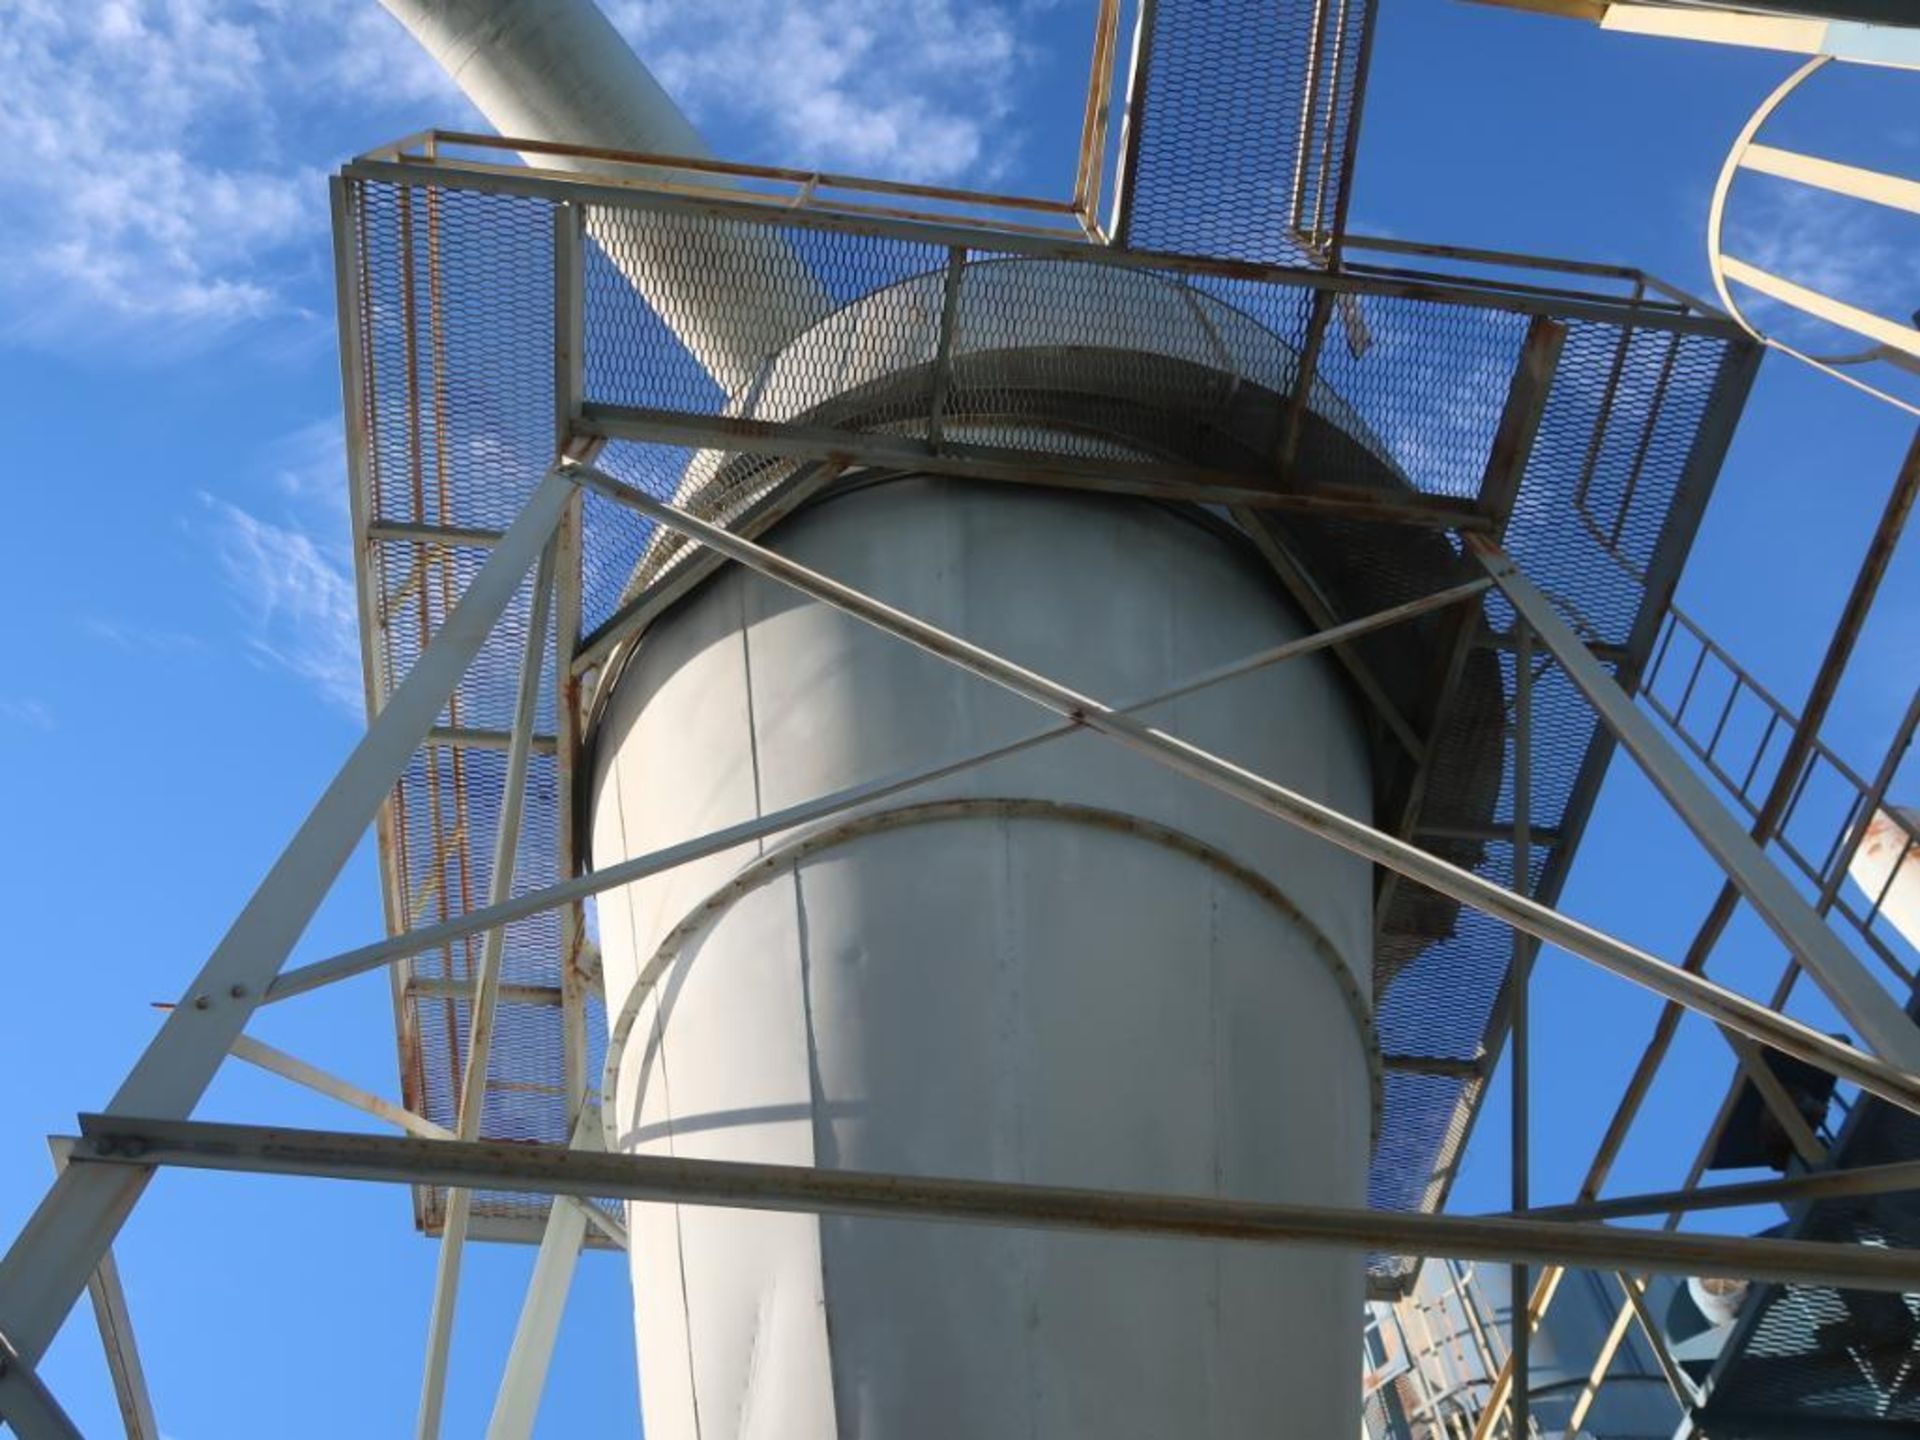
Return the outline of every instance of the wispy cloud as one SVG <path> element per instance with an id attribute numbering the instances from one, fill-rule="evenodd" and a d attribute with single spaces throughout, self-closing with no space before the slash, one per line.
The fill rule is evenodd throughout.
<path id="1" fill-rule="evenodd" d="M 1872 206 L 1766 176 L 1738 188 L 1727 205 L 1726 252 L 1797 284 L 1898 321 L 1907 319 L 1920 301 L 1920 229 Z M 1792 343 L 1830 349 L 1864 349 L 1867 344 L 1804 317 L 1799 312 L 1748 292 L 1741 295 L 1742 309 Z"/>
<path id="2" fill-rule="evenodd" d="M 120 618 L 93 615 L 85 617 L 80 622 L 82 632 L 92 639 L 126 652 L 153 654 L 180 654 L 205 649 L 205 642 L 201 637 L 179 630 L 153 626 Z"/>
<path id="3" fill-rule="evenodd" d="M 841 0 L 827 5 L 798 0 L 610 0 L 607 13 L 697 122 L 721 113 L 765 128 L 783 160 L 928 181 L 989 180 L 1003 168 L 994 152 L 997 128 L 1005 125 L 1034 56 L 1021 41 L 1015 7 L 941 0 L 902 5 L 895 0 Z"/>
<path id="4" fill-rule="evenodd" d="M 16 725 L 49 733 L 55 729 L 55 719 L 53 711 L 44 701 L 30 697 L 7 698 L 0 696 L 0 720 Z"/>
<path id="5" fill-rule="evenodd" d="M 204 343 L 239 324 L 271 317 L 315 323 L 313 281 L 324 272 L 325 171 L 337 157 L 313 152 L 310 135 L 364 127 L 371 113 L 465 123 L 472 111 L 424 52 L 371 0 L 8 0 L 0 24 L 0 189 L 9 196 L 8 224 L 0 232 L 0 339 L 72 349 L 136 333 L 154 354 Z M 1019 87 L 1032 68 L 1015 20 L 1044 0 L 996 3 L 767 0 L 609 0 L 608 12 L 697 119 L 726 116 L 764 131 L 768 150 L 787 159 L 931 180 L 992 179 Z"/>
<path id="6" fill-rule="evenodd" d="M 289 281 L 313 270 L 312 254 L 325 237 L 324 164 L 333 157 L 302 153 L 300 140 L 316 112 L 418 99 L 431 88 L 457 105 L 453 92 L 392 22 L 363 0 L 252 0 L 11 0 L 0 23 L 0 187 L 9 197 L 9 219 L 0 239 L 8 314 L 2 333 L 16 341 L 74 347 L 127 332 L 188 345 L 244 321 L 297 311 Z"/>
<path id="7" fill-rule="evenodd" d="M 290 673 L 354 719 L 362 719 L 364 702 L 346 500 L 343 446 L 337 421 L 321 420 L 299 427 L 266 448 L 253 472 L 256 477 L 245 504 L 207 492 L 200 493 L 200 515 L 189 527 L 213 559 L 239 625 L 240 640 L 258 661 Z"/>
<path id="8" fill-rule="evenodd" d="M 268 520 L 226 500 L 204 493 L 201 498 L 211 522 L 215 553 L 244 628 L 243 639 L 256 656 L 308 682 L 322 697 L 356 717 L 361 716 L 363 698 L 353 583 L 339 560 L 325 551 L 305 528 Z"/>

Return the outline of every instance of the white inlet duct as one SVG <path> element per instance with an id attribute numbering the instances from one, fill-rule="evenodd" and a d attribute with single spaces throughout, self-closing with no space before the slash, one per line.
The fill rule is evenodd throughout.
<path id="1" fill-rule="evenodd" d="M 503 136 L 614 150 L 702 158 L 712 156 L 704 141 L 592 0 L 382 0 Z M 684 235 L 661 223 L 642 229 L 603 212 L 590 216 L 588 232 L 727 394 L 739 390 L 767 357 L 826 313 L 830 304 L 813 275 L 774 233 L 687 226 Z M 730 323 L 720 325 L 696 297 L 712 294 L 714 272 L 724 270 L 738 287 L 755 287 L 759 293 L 731 308 Z M 603 162 L 543 154 L 527 158 L 539 166 L 587 174 L 613 169 Z"/>
<path id="2" fill-rule="evenodd" d="M 1920 948 L 1920 847 L 1910 838 L 1920 827 L 1920 809 L 1898 807 L 1877 810 L 1849 864 L 1849 875 L 1867 898 L 1910 945 Z"/>

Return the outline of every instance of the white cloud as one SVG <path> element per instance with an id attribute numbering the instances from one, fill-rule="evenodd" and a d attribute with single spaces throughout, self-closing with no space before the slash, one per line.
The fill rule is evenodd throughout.
<path id="1" fill-rule="evenodd" d="M 341 157 L 315 148 L 315 134 L 380 140 L 421 123 L 472 124 L 472 110 L 424 52 L 373 0 L 0 0 L 0 191 L 8 195 L 8 224 L 0 230 L 0 339 L 74 350 L 135 334 L 147 345 L 121 353 L 162 355 L 267 317 L 325 326 L 315 282 L 324 283 L 327 222 L 324 174 Z M 1012 139 L 1007 119 L 1034 64 L 1015 21 L 1042 1 L 742 0 L 607 0 L 606 10 L 697 120 L 731 119 L 763 133 L 762 153 L 789 161 L 934 181 L 995 179 Z"/>
<path id="2" fill-rule="evenodd" d="M 1913 226 L 1873 206 L 1768 177 L 1737 188 L 1728 202 L 1725 251 L 1789 281 L 1898 321 L 1907 321 L 1920 301 L 1920 255 Z M 1742 309 L 1764 329 L 1793 344 L 1829 351 L 1866 349 L 1869 342 L 1807 318 L 1798 311 L 1745 290 L 1735 290 Z"/>
<path id="3" fill-rule="evenodd" d="M 238 322 L 301 312 L 289 293 L 292 277 L 312 273 L 327 230 L 324 171 L 333 158 L 305 148 L 316 117 L 374 111 L 437 95 L 456 119 L 454 91 L 371 0 L 324 0 L 298 5 L 267 0 L 11 0 L 0 12 L 0 187 L 9 197 L 9 223 L 0 234 L 0 266 L 6 276 L 6 338 L 70 348 L 132 332 L 144 338 L 191 344 Z"/>
<path id="4" fill-rule="evenodd" d="M 1010 7 L 936 0 L 904 5 L 888 0 L 609 0 L 607 13 L 697 123 L 722 114 L 766 128 L 781 163 L 817 165 L 922 181 L 989 180 L 1005 168 L 994 149 L 1032 60 Z"/>
<path id="5" fill-rule="evenodd" d="M 323 697 L 357 718 L 363 714 L 363 694 L 353 581 L 339 560 L 322 549 L 305 529 L 269 521 L 231 502 L 203 493 L 202 500 L 212 520 L 214 549 L 237 610 L 243 618 L 246 642 L 256 655 L 311 684 Z"/>
<path id="6" fill-rule="evenodd" d="M 30 697 L 0 698 L 0 720 L 50 733 L 56 726 L 53 711 L 44 701 Z"/>
<path id="7" fill-rule="evenodd" d="M 364 694 L 346 501 L 344 448 L 337 420 L 323 420 L 301 426 L 268 447 L 261 456 L 253 498 L 245 505 L 203 492 L 200 496 L 204 523 L 189 526 L 211 552 L 241 625 L 241 639 L 257 659 L 293 674 L 357 721 L 364 716 Z"/>

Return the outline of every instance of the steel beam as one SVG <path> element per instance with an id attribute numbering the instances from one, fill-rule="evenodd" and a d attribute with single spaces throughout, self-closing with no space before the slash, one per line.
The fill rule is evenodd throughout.
<path id="1" fill-rule="evenodd" d="M 1528 1218 L 1588 1221 L 1690 1213 L 1695 1211 L 1775 1204 L 1788 1207 L 1828 1199 L 1867 1196 L 1920 1190 L 1920 1160 L 1793 1175 L 1779 1179 L 1683 1189 L 1532 1208 L 1524 1212 Z"/>
<path id="2" fill-rule="evenodd" d="M 531 1437 L 564 1310 L 584 1239 L 587 1221 L 579 1206 L 566 1203 L 567 1197 L 557 1197 L 551 1206 L 486 1433 L 489 1440 L 524 1440 Z"/>
<path id="3" fill-rule="evenodd" d="M 0 1331 L 0 1409 L 18 1440 L 83 1440 L 79 1431 L 27 1361 L 5 1333 Z"/>
<path id="4" fill-rule="evenodd" d="M 384 519 L 367 521 L 365 532 L 368 540 L 427 544 L 444 548 L 491 548 L 499 542 L 503 532 L 488 528 L 455 526 Z"/>
<path id="5" fill-rule="evenodd" d="M 657 616 L 704 581 L 723 562 L 709 554 L 697 552 L 680 559 L 662 578 L 617 608 L 614 613 L 581 640 L 569 666 L 576 675 L 606 663 L 618 646 L 650 624 Z M 843 471 L 842 465 L 821 462 L 786 480 L 729 521 L 735 533 L 757 536 L 792 513 L 833 482 Z"/>
<path id="6" fill-rule="evenodd" d="M 1499 548 L 1468 537 L 1469 548 L 1480 557 L 1502 591 L 1594 709 L 1599 720 L 1629 752 L 1770 928 L 1814 977 L 1875 1054 L 1911 1076 L 1920 1071 L 1920 1030 L 1765 854 L 1603 666 L 1592 658 L 1546 597 Z"/>
<path id="7" fill-rule="evenodd" d="M 584 700 L 574 662 L 582 628 L 585 547 L 583 495 L 574 497 L 558 532 L 555 569 L 554 731 L 557 737 L 555 774 L 556 808 L 554 840 L 559 875 L 571 876 L 579 866 L 576 851 L 576 777 L 584 743 Z M 574 421 L 585 398 L 586 302 L 586 216 L 583 206 L 572 204 L 555 207 L 553 218 L 554 438 L 556 454 L 566 453 Z M 579 960 L 586 937 L 584 909 L 578 902 L 560 908 L 560 983 L 563 1075 L 567 1092 L 569 1124 L 585 1106 L 588 1062 L 588 985 L 580 973 Z"/>
<path id="8" fill-rule="evenodd" d="M 1920 1290 L 1920 1252 L 1828 1243 L 1653 1232 L 1577 1223 L 1269 1204 L 1195 1196 L 1111 1191 L 635 1154 L 611 1154 L 554 1146 L 433 1140 L 119 1116 L 83 1116 L 72 1162 L 76 1169 L 169 1166 L 670 1203 L 1107 1232 L 1193 1239 L 1305 1245 L 1506 1261 L 1519 1258 L 1546 1263 L 1688 1275 L 1713 1275 L 1902 1293 Z"/>
<path id="9" fill-rule="evenodd" d="M 1022 751 L 1075 731 L 1080 723 L 1070 720 L 1005 743 L 922 768 L 898 772 L 769 813 L 438 924 L 405 932 L 300 968 L 279 976 L 266 997 L 269 1002 L 283 1000 L 470 935 L 642 879 L 730 848 L 842 812 Z M 1271 665 L 1329 648 L 1379 629 L 1471 599 L 1490 587 L 1490 581 L 1476 579 L 1279 645 L 1201 673 L 1172 689 L 1116 707 L 1118 713 L 1130 715 Z"/>
<path id="10" fill-rule="evenodd" d="M 1261 473 L 1146 461 L 1116 461 L 1037 453 L 1032 450 L 946 441 L 936 446 L 924 440 L 799 423 L 636 407 L 586 405 L 574 429 L 577 436 L 777 456 L 787 459 L 939 474 L 966 479 L 1303 513 L 1316 516 L 1448 530 L 1485 529 L 1490 522 L 1478 503 L 1460 498 L 1347 486 L 1292 483 L 1282 489 Z"/>
<path id="11" fill-rule="evenodd" d="M 454 727 L 436 726 L 428 733 L 426 744 L 444 747 L 501 751 L 509 749 L 512 742 L 512 732 L 470 727 Z M 534 753 L 553 754 L 557 748 L 556 736 L 549 734 L 536 734 L 531 737 L 530 748 Z"/>
<path id="12" fill-rule="evenodd" d="M 556 1196 L 551 1205 L 487 1431 L 487 1440 L 525 1440 L 531 1436 L 560 1325 L 584 1239 L 587 1217 L 581 1211 L 599 1208 L 580 1197 Z M 601 1151 L 599 1114 L 584 1110 L 572 1129 L 571 1149 Z"/>
<path id="13" fill-rule="evenodd" d="M 457 606 L 375 719 L 112 1099 L 110 1112 L 177 1117 L 190 1113 L 352 852 L 551 535 L 574 488 L 565 475 L 554 469 L 535 487 L 519 516 L 473 578 Z M 0 1330 L 29 1365 L 42 1355 L 142 1190 L 148 1173 L 141 1169 L 70 1166 L 56 1181 L 0 1265 Z M 0 1394 L 0 1414 L 12 1401 Z"/>
<path id="14" fill-rule="evenodd" d="M 161 1440 L 132 1325 L 130 1311 L 111 1248 L 102 1257 L 87 1286 L 111 1382 L 127 1440 Z M 55 1138 L 49 1143 L 56 1170 L 64 1169 L 70 1154 L 70 1142 Z"/>
<path id="15" fill-rule="evenodd" d="M 490 903 L 498 904 L 511 896 L 517 860 L 533 732 L 545 666 L 557 543 L 548 543 L 536 568 L 528 624 L 520 661 L 512 728 L 490 869 Z M 444 1403 L 445 1384 L 472 1193 L 464 1188 L 449 1192 L 439 1248 L 416 1434 L 419 1440 L 438 1440 Z M 456 1134 L 460 1140 L 476 1140 L 482 1123 L 507 928 L 499 925 L 485 932 L 471 1006 L 466 1057 L 457 1111 Z"/>
<path id="16" fill-rule="evenodd" d="M 1579 922 L 1211 753 L 927 623 L 588 467 L 569 469 L 583 486 L 688 535 L 764 576 L 842 611 L 1236 799 L 1323 838 L 1689 1007 L 1734 1030 L 1853 1082 L 1905 1109 L 1920 1112 L 1920 1065 L 1890 1064 Z M 1510 564 L 1496 567 L 1496 582 L 1515 579 Z M 1560 626 L 1549 605 L 1546 619 Z M 1542 625 L 1527 616 L 1537 634 Z"/>

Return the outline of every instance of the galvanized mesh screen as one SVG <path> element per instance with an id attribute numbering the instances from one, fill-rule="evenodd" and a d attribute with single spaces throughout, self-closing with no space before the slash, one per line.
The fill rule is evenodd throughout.
<path id="1" fill-rule="evenodd" d="M 1136 149 L 1130 158 L 1133 198 L 1126 242 L 1145 249 L 1279 263 L 1317 263 L 1338 227 L 1367 29 L 1373 21 L 1369 0 L 1321 0 L 1283 5 L 1266 0 L 1161 0 L 1152 7 L 1148 76 Z"/>
<path id="2" fill-rule="evenodd" d="M 1328 302 L 1316 369 L 1304 374 L 1321 277 L 1305 271 L 1134 257 L 1102 247 L 850 216 L 526 183 L 405 172 L 363 161 L 350 179 L 366 454 L 357 457 L 366 522 L 503 528 L 555 453 L 556 235 L 578 234 L 584 388 L 580 428 L 607 441 L 597 463 L 617 478 L 750 531 L 834 470 L 954 469 L 996 480 L 1094 485 L 1186 501 L 1288 488 L 1298 476 L 1394 507 L 1487 497 L 1512 380 L 1538 316 L 1561 314 L 1566 340 L 1505 527 L 1508 547 L 1601 653 L 1630 677 L 1643 661 L 1658 609 L 1641 577 L 1668 574 L 1686 546 L 1715 459 L 1710 421 L 1735 352 L 1726 327 L 1669 309 L 1356 279 Z M 1504 1026 L 1511 937 L 1504 927 L 1405 885 L 1383 904 L 1375 967 L 1378 1027 L 1389 1067 L 1370 1197 L 1377 1206 L 1434 1209 L 1443 1199 Z M 1414 766 L 1381 724 L 1376 820 L 1503 884 L 1512 883 L 1511 614 L 1492 598 L 1355 644 L 1403 721 L 1432 743 L 1429 763 Z M 399 790 L 383 859 L 401 923 L 419 925 L 484 904 L 504 769 L 498 734 L 508 726 L 529 601 L 524 589 Z M 1474 573 L 1444 528 L 1261 509 L 1228 513 L 1272 556 L 1296 555 L 1328 613 L 1346 619 L 1430 592 Z M 553 915 L 513 927 L 485 1110 L 485 1134 L 558 1143 L 566 1137 L 562 927 Z M 676 594 L 694 557 L 617 504 L 586 497 L 576 566 L 581 646 L 603 661 L 626 625 Z M 485 555 L 481 539 L 380 538 L 370 529 L 368 633 L 386 689 L 398 684 Z M 1536 667 L 1531 891 L 1555 894 L 1604 758 L 1585 708 L 1557 672 Z M 472 944 L 415 961 L 400 1039 L 407 1102 L 445 1124 L 455 1115 Z M 537 753 L 515 890 L 547 884 L 563 854 L 565 753 Z M 563 741 L 549 657 L 540 727 Z M 490 1196 L 482 1213 L 510 1223 L 538 1206 Z M 1200 229 L 1180 244 L 1216 256 L 1237 253 Z M 768 315 L 803 317 L 804 338 L 769 331 Z M 598 1076 L 598 1012 L 593 1014 L 585 1071 Z M 1376 1276 L 1391 1283 L 1405 1268 L 1383 1257 Z"/>

